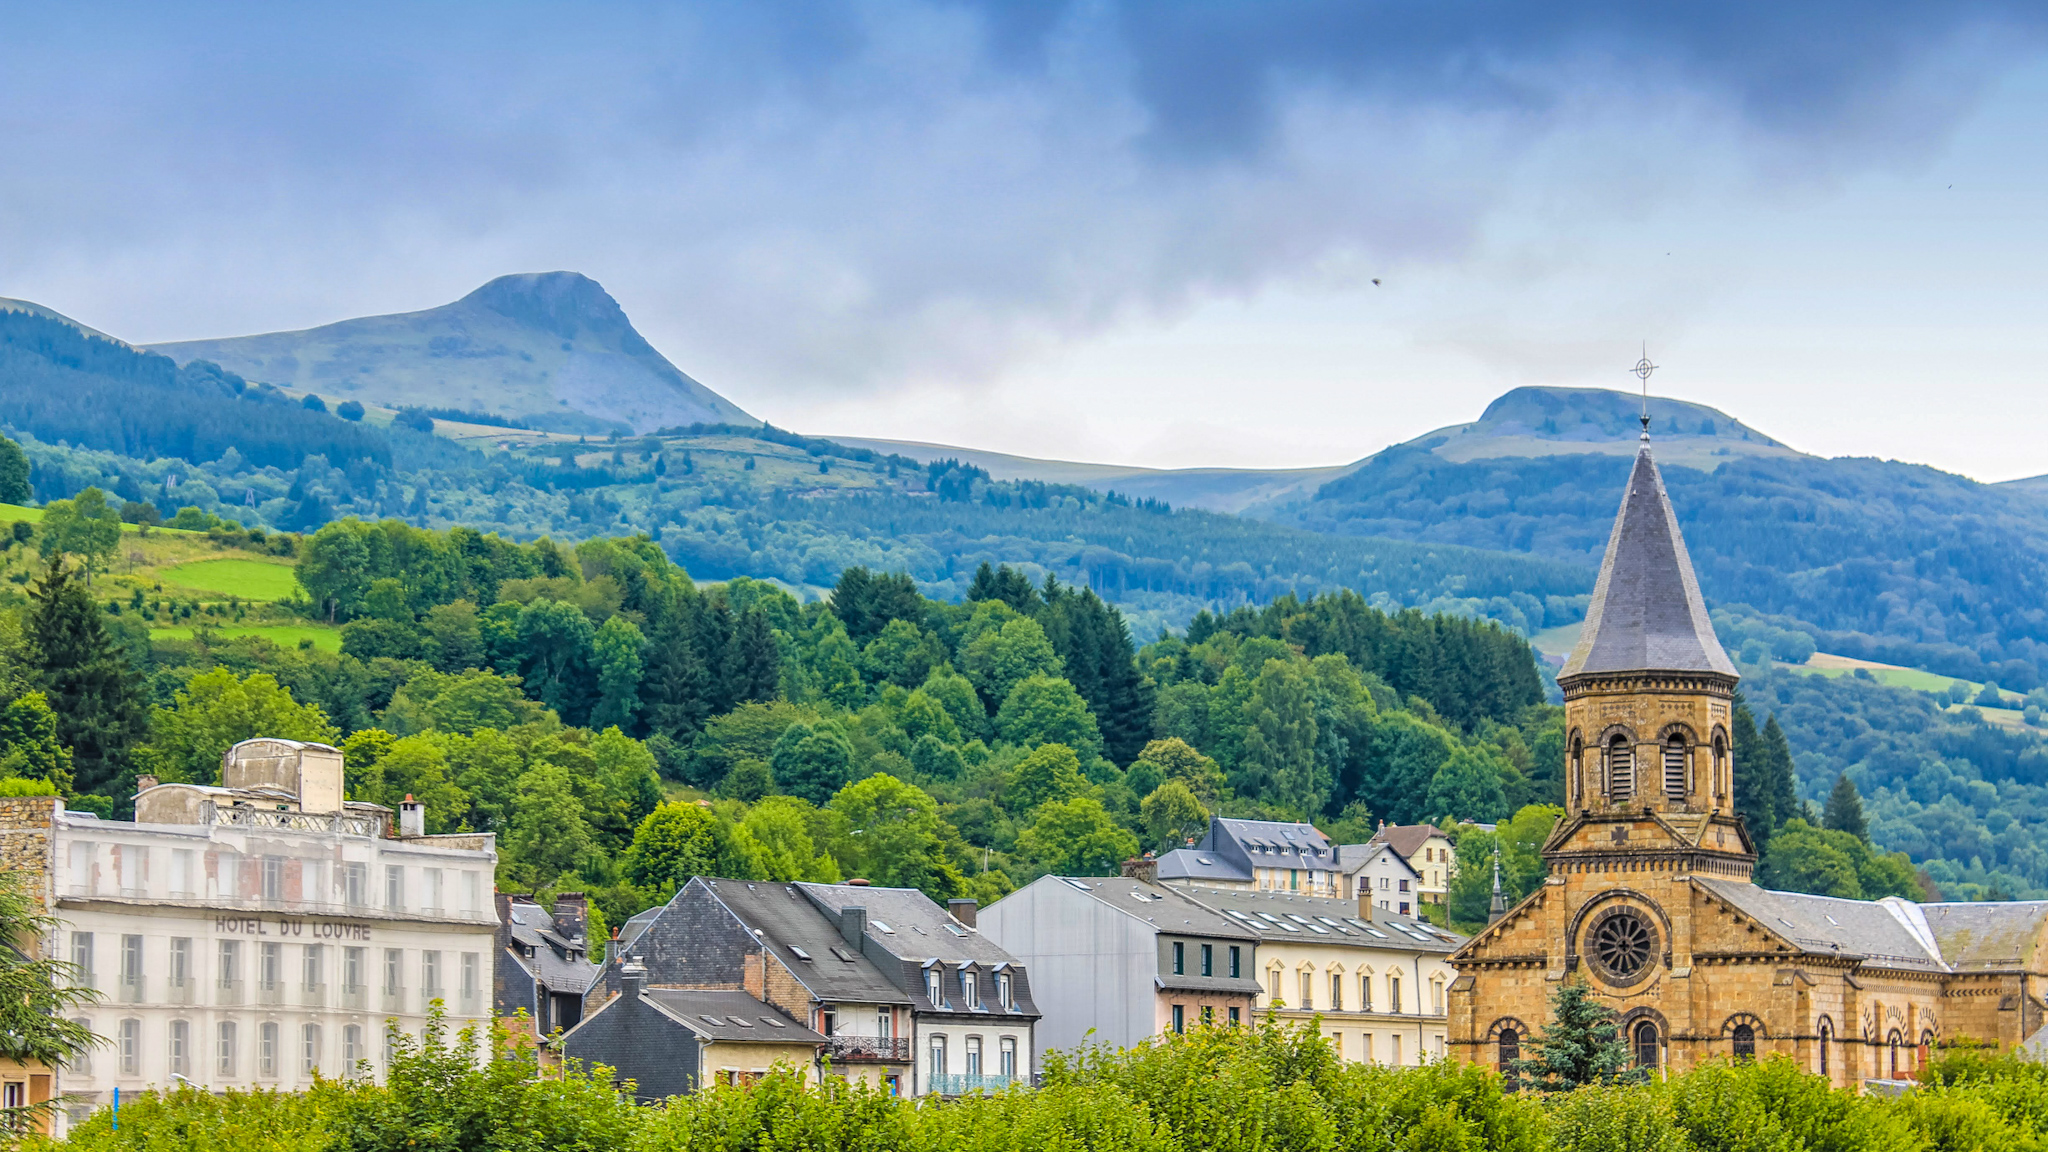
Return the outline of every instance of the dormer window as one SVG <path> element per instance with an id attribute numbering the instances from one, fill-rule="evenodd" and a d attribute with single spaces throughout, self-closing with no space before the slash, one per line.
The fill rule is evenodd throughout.
<path id="1" fill-rule="evenodd" d="M 943 1005 L 942 992 L 942 980 L 941 969 L 935 965 L 926 971 L 926 987 L 928 999 L 935 1007 Z"/>
<path id="2" fill-rule="evenodd" d="M 1001 972 L 996 974 L 996 995 L 998 1006 L 1005 1010 L 1013 1009 L 1014 1005 L 1012 996 L 1011 977 L 1008 972 Z"/>
<path id="3" fill-rule="evenodd" d="M 978 973 L 970 969 L 963 968 L 960 973 L 960 978 L 962 989 L 964 1006 L 971 1010 L 978 1010 L 981 1006 L 979 991 Z"/>

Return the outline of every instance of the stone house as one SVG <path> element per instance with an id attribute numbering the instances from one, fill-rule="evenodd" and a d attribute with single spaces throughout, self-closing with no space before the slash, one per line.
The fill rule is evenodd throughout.
<path id="1" fill-rule="evenodd" d="M 814 1081 L 819 1078 L 824 1037 L 745 991 L 711 991 L 646 987 L 647 970 L 630 960 L 619 967 L 619 992 L 560 1039 L 565 1057 L 612 1068 L 618 1080 L 633 1082 L 638 1100 L 650 1104 L 711 1085 L 751 1083 L 779 1065 L 793 1068 Z"/>

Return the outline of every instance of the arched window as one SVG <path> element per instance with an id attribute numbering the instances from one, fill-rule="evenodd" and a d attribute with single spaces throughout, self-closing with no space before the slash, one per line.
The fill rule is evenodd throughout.
<path id="1" fill-rule="evenodd" d="M 1749 1023 L 1743 1023 L 1735 1026 L 1732 1032 L 1732 1053 L 1737 1060 L 1754 1059 L 1756 1053 L 1755 1030 Z"/>
<path id="2" fill-rule="evenodd" d="M 1825 1077 L 1830 1075 L 1830 1049 L 1833 1039 L 1831 1023 L 1823 1022 L 1819 1031 L 1819 1073 Z"/>
<path id="3" fill-rule="evenodd" d="M 1727 796 L 1732 794 L 1732 781 L 1730 774 L 1725 736 L 1718 731 L 1714 734 L 1712 753 L 1716 796 Z"/>
<path id="4" fill-rule="evenodd" d="M 1890 1033 L 1888 1040 L 1889 1058 L 1889 1078 L 1895 1080 L 1900 1079 L 1900 1067 L 1899 1056 L 1901 1044 L 1901 1037 L 1899 1032 L 1895 1030 Z"/>
<path id="5" fill-rule="evenodd" d="M 1663 751 L 1663 789 L 1667 798 L 1681 800 L 1687 796 L 1686 763 L 1687 748 L 1684 737 L 1678 734 L 1674 734 L 1667 739 Z"/>
<path id="6" fill-rule="evenodd" d="M 1569 801 L 1574 807 L 1583 802 L 1583 793 L 1584 741 L 1580 735 L 1574 733 L 1571 744 L 1569 781 L 1572 794 Z"/>
<path id="7" fill-rule="evenodd" d="M 1617 803 L 1625 803 L 1632 799 L 1634 794 L 1634 769 L 1631 745 L 1625 736 L 1617 734 L 1609 741 L 1608 770 L 1608 789 L 1610 801 Z"/>
<path id="8" fill-rule="evenodd" d="M 1513 1065 L 1520 1057 L 1520 1038 L 1518 1030 L 1511 1028 L 1501 1028 L 1498 1034 L 1498 1067 L 1504 1076 L 1509 1073 Z"/>
<path id="9" fill-rule="evenodd" d="M 1635 1062 L 1638 1066 L 1650 1069 L 1656 1069 L 1660 1063 L 1660 1036 L 1658 1027 L 1653 1021 L 1645 1020 L 1635 1026 L 1633 1034 Z"/>

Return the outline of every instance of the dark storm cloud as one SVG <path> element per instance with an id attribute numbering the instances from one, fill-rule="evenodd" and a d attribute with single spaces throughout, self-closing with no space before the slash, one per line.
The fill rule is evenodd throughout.
<path id="1" fill-rule="evenodd" d="M 0 295 L 37 295 L 142 339 L 211 335 L 440 302 L 499 272 L 570 266 L 599 277 L 677 358 L 770 385 L 864 385 L 914 375 L 973 378 L 1024 347 L 1330 265 L 1454 259 L 1467 249 L 1514 171 L 1571 199 L 1580 185 L 1628 183 L 1636 141 L 1697 132 L 1702 165 L 1740 171 L 1754 137 L 1820 169 L 1883 162 L 1937 140 L 2001 68 L 2039 44 L 2038 10 L 2004 5 L 1481 3 L 880 3 L 786 5 L 0 5 Z M 1546 141 L 1584 128 L 1620 149 L 1593 159 L 1545 157 Z"/>

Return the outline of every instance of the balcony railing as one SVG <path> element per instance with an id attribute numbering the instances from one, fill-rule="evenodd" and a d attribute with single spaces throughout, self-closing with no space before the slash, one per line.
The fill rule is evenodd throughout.
<path id="1" fill-rule="evenodd" d="M 911 1056 L 911 1044 L 908 1038 L 888 1038 L 871 1036 L 835 1035 L 827 1038 L 826 1054 L 835 1062 L 859 1061 L 908 1062 Z"/>
<path id="2" fill-rule="evenodd" d="M 202 808 L 205 823 L 256 828 L 273 828 L 315 832 L 333 832 L 356 837 L 375 838 L 382 834 L 383 821 L 379 818 L 338 814 L 324 815 L 240 807 L 221 807 L 207 801 Z"/>
<path id="3" fill-rule="evenodd" d="M 935 1094 L 953 1096 L 979 1091 L 995 1093 L 1021 1081 L 1019 1077 L 996 1074 L 939 1074 L 930 1076 L 930 1091 Z"/>

